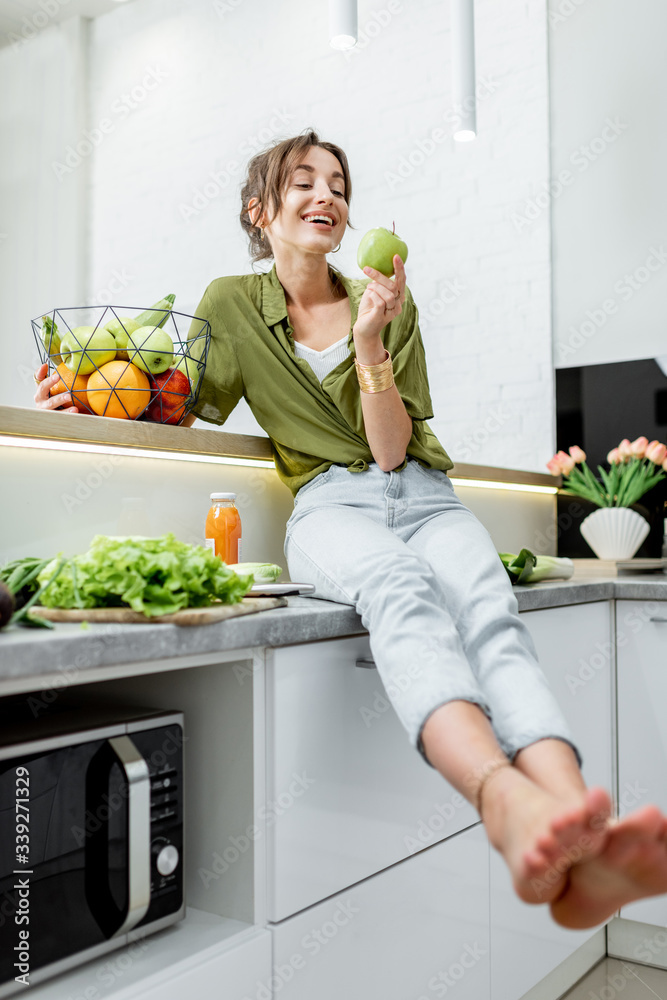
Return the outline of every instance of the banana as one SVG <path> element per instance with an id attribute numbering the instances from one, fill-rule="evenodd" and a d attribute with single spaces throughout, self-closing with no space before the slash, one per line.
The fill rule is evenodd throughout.
<path id="1" fill-rule="evenodd" d="M 62 362 L 62 358 L 60 352 L 61 339 L 57 329 L 57 326 L 50 316 L 42 316 L 43 325 L 40 332 L 43 344 L 50 361 L 56 366 Z"/>

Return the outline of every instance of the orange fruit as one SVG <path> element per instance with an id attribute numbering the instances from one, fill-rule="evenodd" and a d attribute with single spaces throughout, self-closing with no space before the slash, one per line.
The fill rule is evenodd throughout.
<path id="1" fill-rule="evenodd" d="M 87 388 L 88 402 L 96 414 L 115 418 L 134 419 L 145 409 L 151 398 L 150 384 L 146 374 L 129 361 L 109 361 L 90 374 Z"/>
<path id="2" fill-rule="evenodd" d="M 73 374 L 64 362 L 56 366 L 56 370 L 60 376 L 59 380 L 50 390 L 50 396 L 69 391 L 72 396 L 72 404 L 90 413 L 86 389 L 88 381 L 88 375 Z"/>

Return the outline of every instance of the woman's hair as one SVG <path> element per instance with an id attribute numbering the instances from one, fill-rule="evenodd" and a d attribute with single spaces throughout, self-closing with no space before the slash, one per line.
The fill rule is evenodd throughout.
<path id="1" fill-rule="evenodd" d="M 252 158 L 249 163 L 247 176 L 241 191 L 242 205 L 240 216 L 241 225 L 249 237 L 251 263 L 274 257 L 267 234 L 262 241 L 259 227 L 252 222 L 248 208 L 249 201 L 253 198 L 258 198 L 258 204 L 252 207 L 258 212 L 257 219 L 264 213 L 266 224 L 271 224 L 282 207 L 282 196 L 295 167 L 310 148 L 316 146 L 326 149 L 338 159 L 344 176 L 345 199 L 349 207 L 351 196 L 351 181 L 347 157 L 341 148 L 331 143 L 322 141 L 312 128 L 297 136 L 283 140 L 277 140 L 274 144 Z M 353 228 L 348 217 L 347 225 Z"/>

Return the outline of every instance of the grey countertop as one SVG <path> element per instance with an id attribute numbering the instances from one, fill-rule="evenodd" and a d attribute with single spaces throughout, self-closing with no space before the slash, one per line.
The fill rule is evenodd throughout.
<path id="1" fill-rule="evenodd" d="M 306 597 L 288 598 L 288 606 L 207 626 L 185 627 L 170 625 L 92 625 L 84 629 L 78 624 L 57 624 L 54 630 L 31 630 L 14 627 L 0 633 L 0 693 L 39 688 L 41 678 L 53 685 L 54 674 L 65 685 L 111 676 L 108 668 L 151 661 L 172 660 L 174 664 L 217 652 L 256 647 L 279 646 L 357 634 L 365 632 L 358 613 L 350 606 Z M 644 600 L 667 600 L 667 575 L 649 574 L 608 578 L 593 578 L 536 584 L 514 588 L 521 612 L 566 605 L 613 599 Z"/>

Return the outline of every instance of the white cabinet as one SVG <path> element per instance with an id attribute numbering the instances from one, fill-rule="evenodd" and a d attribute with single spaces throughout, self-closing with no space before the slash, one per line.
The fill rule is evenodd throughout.
<path id="1" fill-rule="evenodd" d="M 667 813 L 667 602 L 618 601 L 616 610 L 618 691 L 619 807 L 629 811 L 651 803 Z M 667 895 L 639 901 L 622 908 L 621 916 L 628 919 L 667 927 Z"/>
<path id="2" fill-rule="evenodd" d="M 31 985 L 29 992 L 31 1000 L 136 1000 L 180 1000 L 190 997 L 200 1000 L 238 1000 L 242 997 L 255 997 L 256 983 L 268 979 L 271 966 L 271 935 L 267 929 L 247 927 L 236 921 L 222 920 L 204 912 L 188 909 L 185 921 L 155 935 L 138 940 L 128 946 L 40 984 Z"/>
<path id="3" fill-rule="evenodd" d="M 413 749 L 387 698 L 377 670 L 356 666 L 357 660 L 371 657 L 367 635 L 268 650 L 266 661 L 267 711 L 267 741 L 268 911 L 270 920 L 280 920 L 438 841 L 478 822 L 477 812 Z"/>
<path id="4" fill-rule="evenodd" d="M 487 1000 L 489 993 L 488 891 L 488 844 L 482 827 L 477 825 L 273 927 L 274 940 L 272 978 L 274 994 L 282 1000 L 429 1000 L 451 994 L 459 1000 Z"/>
<path id="5" fill-rule="evenodd" d="M 542 669 L 566 717 L 583 758 L 583 774 L 588 784 L 612 788 L 612 701 L 613 661 L 610 602 L 599 602 L 521 613 L 531 633 Z M 576 932 L 561 928 L 554 923 L 546 907 L 531 906 L 520 901 L 514 893 L 506 866 L 498 854 L 492 850 L 490 862 L 492 995 L 493 1000 L 516 1000 L 582 945 L 596 931 L 590 930 Z M 602 944 L 599 958 L 605 953 Z"/>

